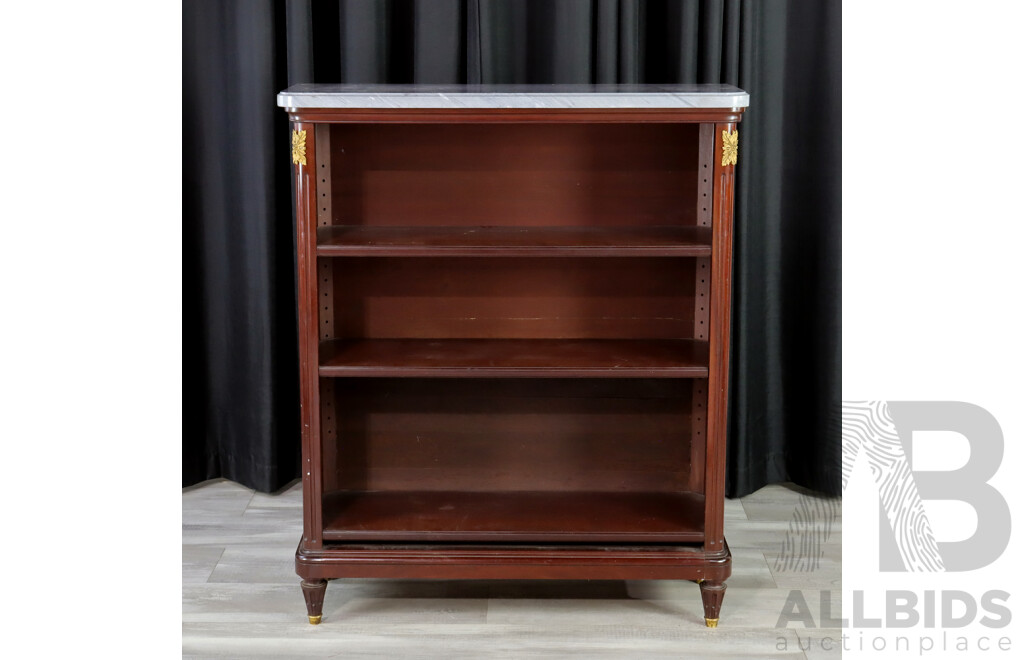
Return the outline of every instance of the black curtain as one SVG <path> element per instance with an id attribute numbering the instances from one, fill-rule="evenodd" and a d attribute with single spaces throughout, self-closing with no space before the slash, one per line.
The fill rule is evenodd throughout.
<path id="1" fill-rule="evenodd" d="M 275 106 L 275 92 L 299 82 L 463 83 L 731 83 L 751 93 L 751 105 L 742 122 L 737 182 L 732 364 L 727 493 L 737 497 L 772 482 L 788 481 L 831 494 L 840 492 L 840 446 L 836 418 L 840 389 L 840 0 L 770 1 L 746 0 L 352 0 L 330 1 L 185 0 L 184 9 L 184 234 L 185 246 L 183 483 L 223 476 L 262 491 L 273 491 L 298 475 L 299 440 L 293 227 L 288 128 L 285 113 Z"/>

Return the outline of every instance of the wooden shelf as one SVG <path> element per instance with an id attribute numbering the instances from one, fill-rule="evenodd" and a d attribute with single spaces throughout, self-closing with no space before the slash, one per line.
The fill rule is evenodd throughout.
<path id="1" fill-rule="evenodd" d="M 704 538 L 704 497 L 695 493 L 582 492 L 383 492 L 349 491 L 325 494 L 323 501 L 323 538 L 327 541 L 419 541 L 586 542 L 630 542 L 700 543 Z"/>
<path id="2" fill-rule="evenodd" d="M 467 227 L 426 227 L 326 226 L 317 229 L 317 256 L 421 256 L 426 257 L 479 256 L 659 256 L 710 257 L 712 236 L 710 227 L 506 227 L 487 226 Z"/>
<path id="3" fill-rule="evenodd" d="M 571 339 L 364 339 L 360 340 L 331 340 L 320 343 L 320 376 L 355 377 L 476 377 L 676 377 L 705 378 L 708 374 L 708 342 L 695 340 Z"/>

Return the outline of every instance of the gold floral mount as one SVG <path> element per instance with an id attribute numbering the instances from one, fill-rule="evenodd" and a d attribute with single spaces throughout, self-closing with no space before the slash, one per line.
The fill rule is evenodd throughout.
<path id="1" fill-rule="evenodd" d="M 723 167 L 731 164 L 736 166 L 738 151 L 738 131 L 722 130 L 722 159 L 721 163 Z"/>
<path id="2" fill-rule="evenodd" d="M 306 130 L 294 130 L 292 136 L 292 160 L 293 164 L 307 165 L 306 152 Z"/>

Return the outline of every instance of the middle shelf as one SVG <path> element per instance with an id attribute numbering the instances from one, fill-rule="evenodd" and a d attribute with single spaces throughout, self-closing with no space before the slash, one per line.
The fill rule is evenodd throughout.
<path id="1" fill-rule="evenodd" d="M 472 256 L 651 256 L 710 257 L 712 246 L 712 232 L 710 227 L 682 226 L 641 226 L 583 227 L 561 226 L 535 227 L 513 226 L 334 226 L 319 227 L 317 239 L 317 254 L 322 257 L 383 256 L 429 257 Z"/>
<path id="2" fill-rule="evenodd" d="M 706 378 L 708 374 L 708 342 L 690 339 L 334 339 L 320 343 L 319 375 L 338 377 L 550 377 L 554 378 L 585 377 Z"/>

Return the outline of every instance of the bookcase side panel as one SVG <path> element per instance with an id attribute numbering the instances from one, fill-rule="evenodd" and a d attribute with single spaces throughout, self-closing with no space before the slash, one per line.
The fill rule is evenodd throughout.
<path id="1" fill-rule="evenodd" d="M 713 242 L 711 263 L 710 356 L 709 360 L 707 453 L 705 477 L 705 550 L 709 552 L 724 551 L 724 505 L 730 324 L 731 304 L 733 193 L 735 159 L 729 157 L 729 139 L 736 131 L 736 123 L 715 123 L 714 128 L 713 185 L 712 206 Z"/>
<path id="2" fill-rule="evenodd" d="M 295 122 L 292 126 L 292 158 L 296 174 L 296 226 L 300 385 L 300 397 L 302 432 L 302 460 L 304 545 L 309 548 L 319 548 L 322 544 L 322 509 L 320 505 L 321 484 L 320 465 L 320 410 L 318 372 L 318 337 L 319 331 L 316 240 L 317 207 L 316 202 L 316 124 Z"/>

